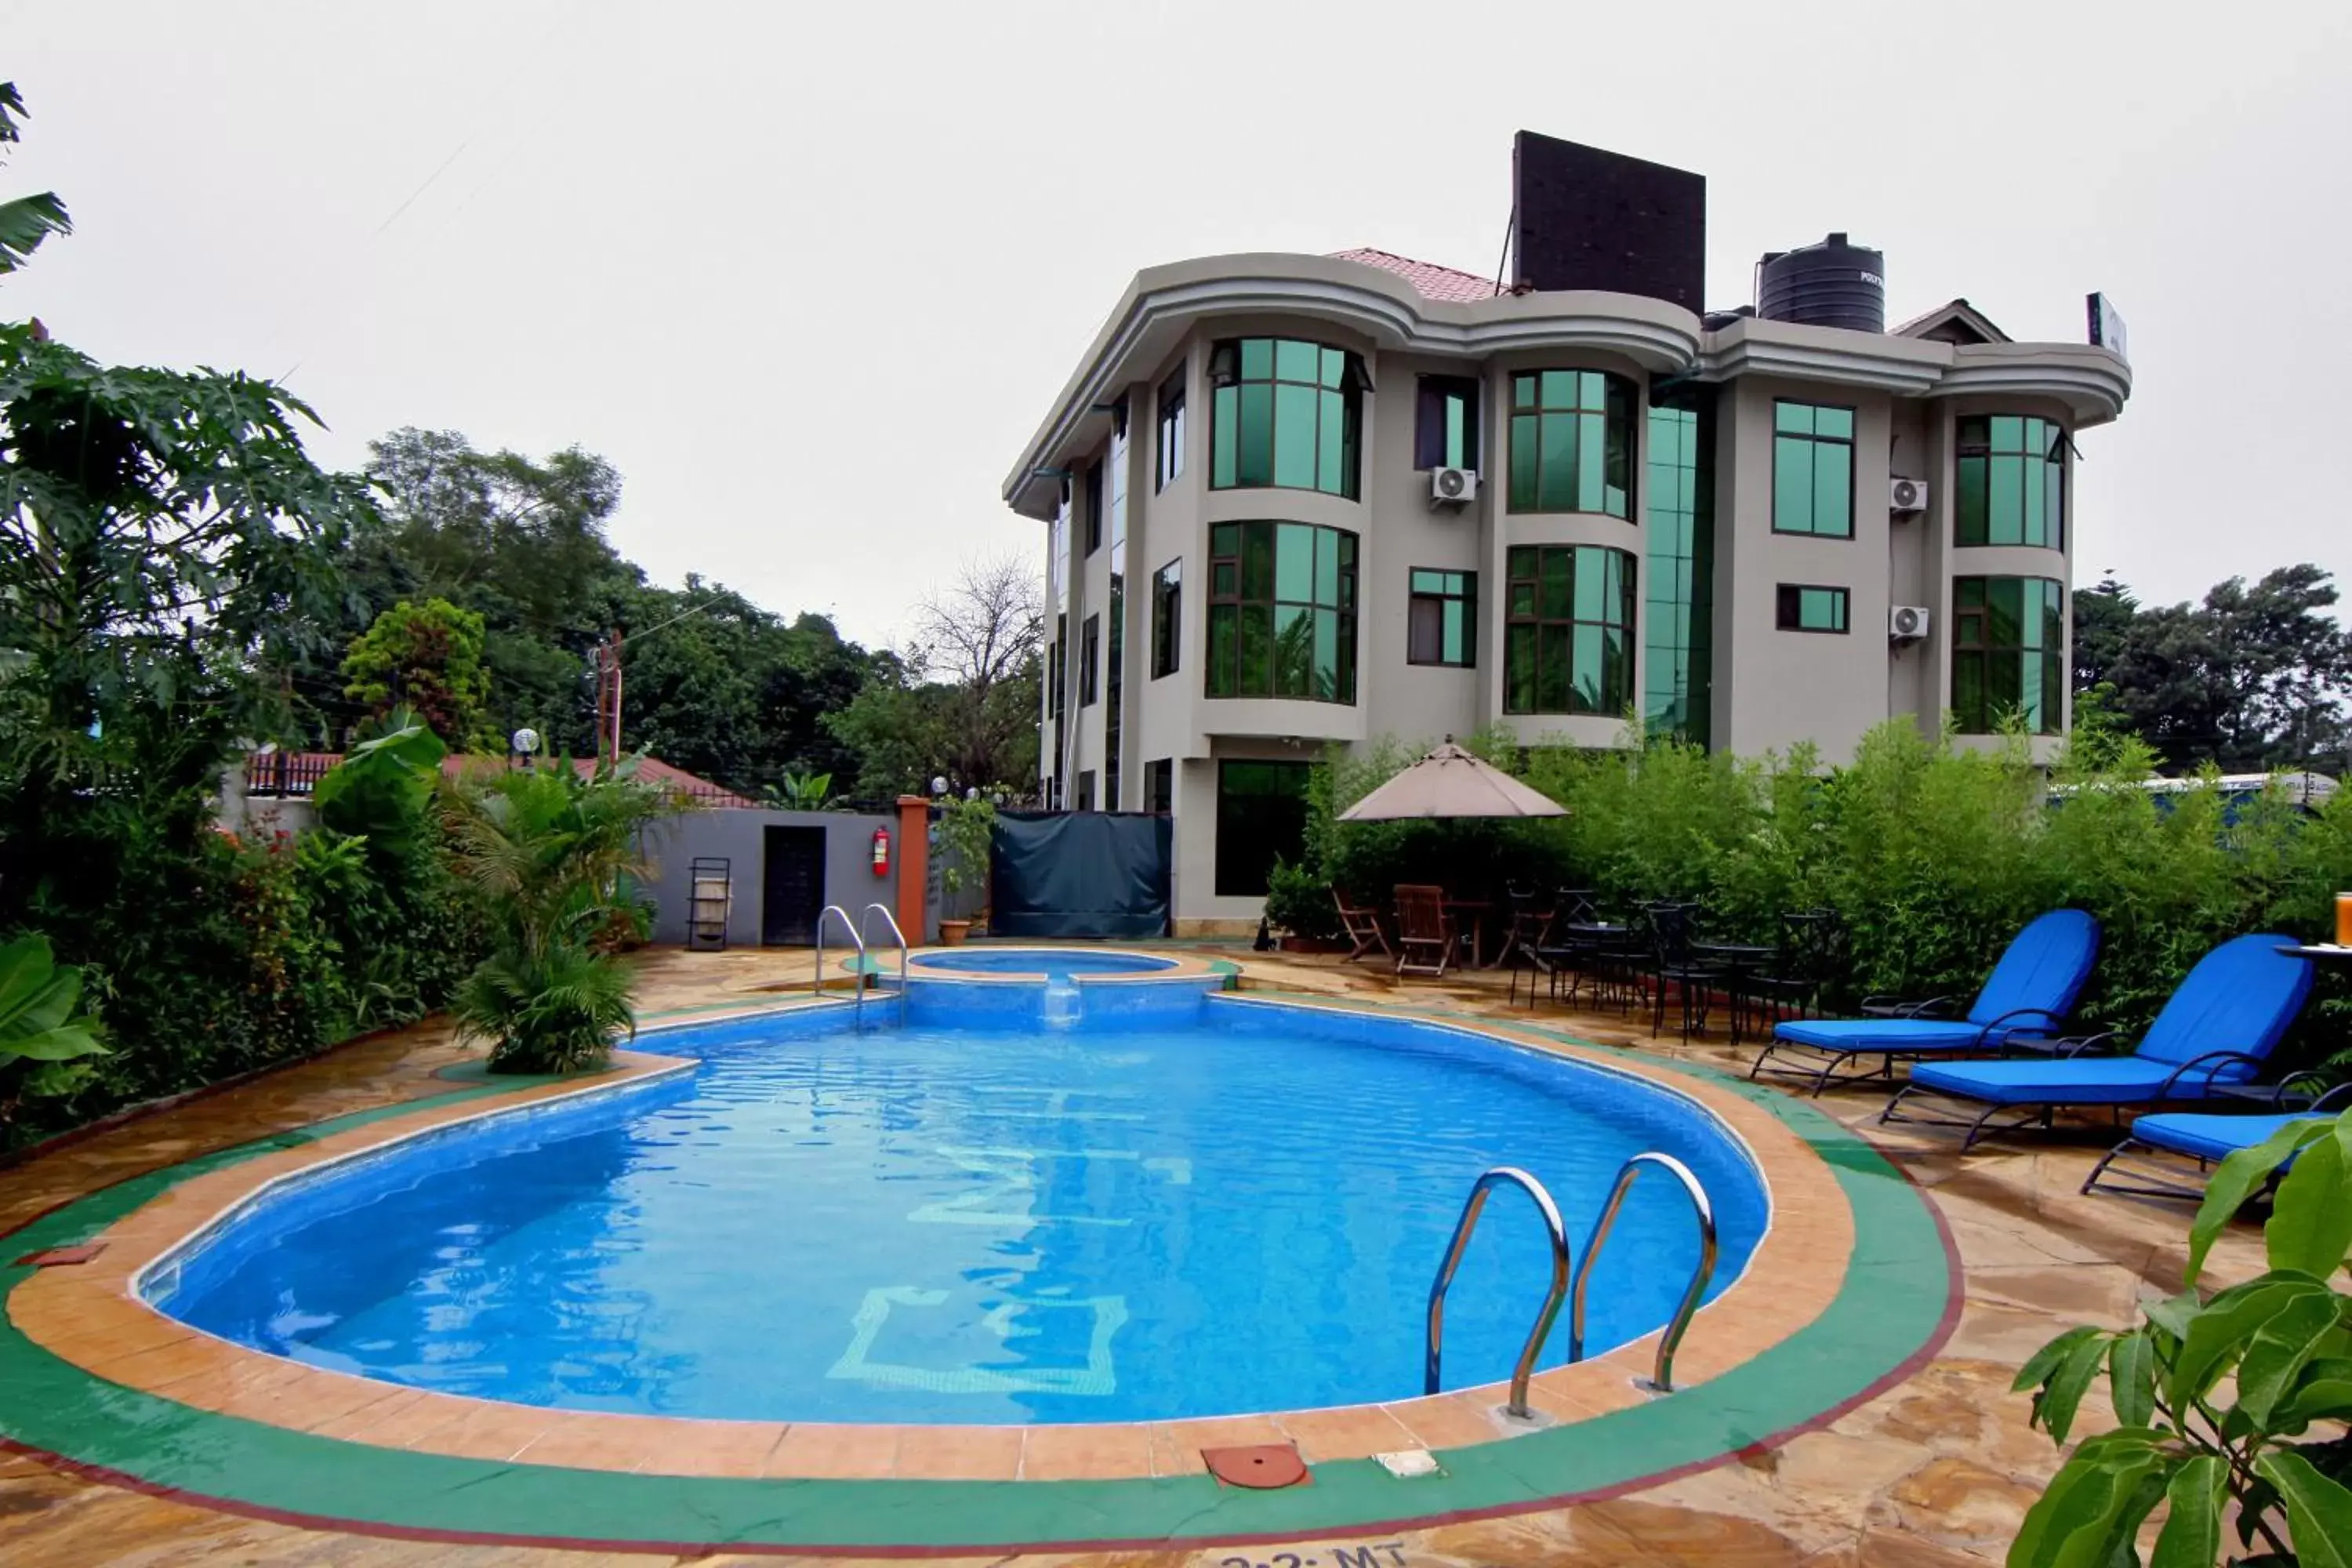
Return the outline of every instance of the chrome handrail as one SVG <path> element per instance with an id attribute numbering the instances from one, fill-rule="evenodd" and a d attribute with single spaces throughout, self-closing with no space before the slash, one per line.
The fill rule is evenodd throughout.
<path id="1" fill-rule="evenodd" d="M 1649 1387 L 1655 1393 L 1674 1393 L 1671 1378 L 1673 1358 L 1712 1277 L 1717 1258 L 1718 1239 L 1712 1206 L 1702 1184 L 1683 1162 L 1663 1152 L 1646 1152 L 1633 1155 L 1622 1166 L 1587 1243 L 1581 1264 L 1576 1272 L 1570 1309 L 1570 1362 L 1582 1360 L 1586 1291 L 1591 1272 L 1635 1176 L 1645 1164 L 1663 1168 L 1678 1179 L 1691 1199 L 1699 1229 L 1701 1256 L 1675 1314 L 1663 1331 Z"/>
<path id="2" fill-rule="evenodd" d="M 898 952 L 898 1024 L 903 1028 L 907 1024 L 908 946 L 903 932 L 887 907 L 877 901 L 869 904 L 859 917 L 859 933 L 862 941 L 869 918 L 878 913 L 883 919 L 887 931 L 896 942 Z"/>
<path id="3" fill-rule="evenodd" d="M 1522 1349 L 1512 1378 L 1507 1413 L 1520 1419 L 1533 1419 L 1526 1399 L 1528 1382 L 1543 1343 L 1555 1322 L 1569 1283 L 1570 1254 L 1562 1220 L 1549 1193 L 1534 1176 L 1516 1167 L 1495 1167 L 1485 1172 L 1475 1183 L 1457 1223 L 1449 1249 L 1433 1281 L 1429 1301 L 1425 1368 L 1425 1394 L 1435 1394 L 1440 1391 L 1444 1301 L 1492 1187 L 1507 1182 L 1519 1186 L 1534 1201 L 1548 1228 L 1553 1257 L 1553 1278 L 1541 1312 Z"/>
<path id="4" fill-rule="evenodd" d="M 862 935 L 853 923 L 845 909 L 836 904 L 828 904 L 821 910 L 816 928 L 814 994 L 821 995 L 823 983 L 825 921 L 828 916 L 838 916 L 845 932 L 857 950 L 858 959 L 855 973 L 853 992 L 854 1027 L 862 1032 L 862 1004 L 866 984 L 866 946 Z"/>

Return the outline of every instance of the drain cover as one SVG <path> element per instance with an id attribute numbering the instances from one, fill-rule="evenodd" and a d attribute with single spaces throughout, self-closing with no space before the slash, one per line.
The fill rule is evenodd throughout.
<path id="1" fill-rule="evenodd" d="M 1309 1479 L 1308 1469 L 1291 1443 L 1203 1448 L 1200 1452 L 1211 1474 L 1226 1485 L 1255 1489 L 1272 1489 L 1307 1483 Z"/>

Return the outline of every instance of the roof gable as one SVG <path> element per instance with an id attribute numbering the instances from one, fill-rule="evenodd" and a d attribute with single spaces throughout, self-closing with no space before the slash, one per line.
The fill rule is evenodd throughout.
<path id="1" fill-rule="evenodd" d="M 2014 340 L 1964 299 L 1958 299 L 1895 327 L 1891 334 L 1963 346 L 2010 342 Z"/>

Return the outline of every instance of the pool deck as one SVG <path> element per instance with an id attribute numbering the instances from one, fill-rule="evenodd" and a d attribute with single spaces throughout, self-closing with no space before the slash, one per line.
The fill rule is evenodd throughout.
<path id="1" fill-rule="evenodd" d="M 1997 1562 L 2055 1457 L 2007 1385 L 2023 1357 L 2066 1325 L 2126 1321 L 2135 1297 L 2179 1288 L 2187 1206 L 2075 1194 L 2084 1171 L 2115 1135 L 2104 1128 L 1999 1144 L 1960 1159 L 1946 1141 L 1874 1125 L 1884 1092 L 1853 1089 L 1824 1096 L 1821 1108 L 1865 1136 L 1929 1194 L 1962 1264 L 1965 1298 L 1950 1338 L 1900 1382 L 1815 1430 L 1744 1450 L 1710 1468 L 1595 1502 L 1362 1537 L 1328 1529 L 1296 1542 L 1023 1556 L 1017 1562 L 1262 1565 L 1379 1562 L 1398 1568 L 1517 1563 L 1917 1564 Z M 430 1025 L 374 1039 L 51 1149 L 0 1174 L 0 1232 L 12 1231 L 64 1204 L 212 1152 L 337 1119 L 454 1115 L 447 1070 L 471 1057 Z M 735 1562 L 724 1550 L 684 1557 L 411 1541 L 310 1529 L 103 1483 L 24 1454 L 0 1453 L 0 1560 L 29 1563 L 456 1563 Z M 1397 986 L 1366 964 L 1184 945 L 1161 950 L 1239 962 L 1246 986 L 1528 1023 L 1528 1012 L 1506 1008 L 1499 973 Z M 649 1023 L 711 1016 L 775 1003 L 806 984 L 805 952 L 659 953 L 646 955 L 641 1004 Z M 133 1356 L 128 1323 L 78 1322 L 67 1312 L 75 1268 L 47 1269 L 10 1296 L 11 1320 L 95 1359 Z M 1543 1005 L 1534 1022 L 1604 1047 L 1635 1047 L 1622 1060 L 1737 1068 L 1745 1061 L 1721 1044 L 1650 1042 L 1644 1024 Z M 141 1234 L 157 1242 L 187 1228 L 202 1195 L 145 1222 L 132 1215 L 118 1258 L 93 1260 L 88 1280 L 128 1276 Z M 2243 1226 L 2216 1257 L 2223 1279 L 2259 1268 L 2258 1236 Z M 1793 1294 L 1801 1285 L 1777 1269 L 1740 1283 Z M 1707 1352 L 1709 1309 L 1685 1352 L 1703 1371 Z M 281 1163 L 306 1163 L 347 1132 L 329 1131 Z M 243 1190 L 271 1173 L 250 1160 L 224 1186 Z M 1072 1449 L 1055 1467 L 1113 1462 Z M 221 1397 L 231 1404 L 256 1392 L 234 1377 Z"/>

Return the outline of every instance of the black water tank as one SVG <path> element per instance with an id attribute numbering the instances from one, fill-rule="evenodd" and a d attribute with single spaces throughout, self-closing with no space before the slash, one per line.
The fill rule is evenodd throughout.
<path id="1" fill-rule="evenodd" d="M 1850 244 L 1846 233 L 1832 233 L 1821 243 L 1790 251 L 1769 253 L 1759 260 L 1759 312 L 1766 319 L 1877 333 L 1885 331 L 1884 257 L 1879 251 Z"/>

